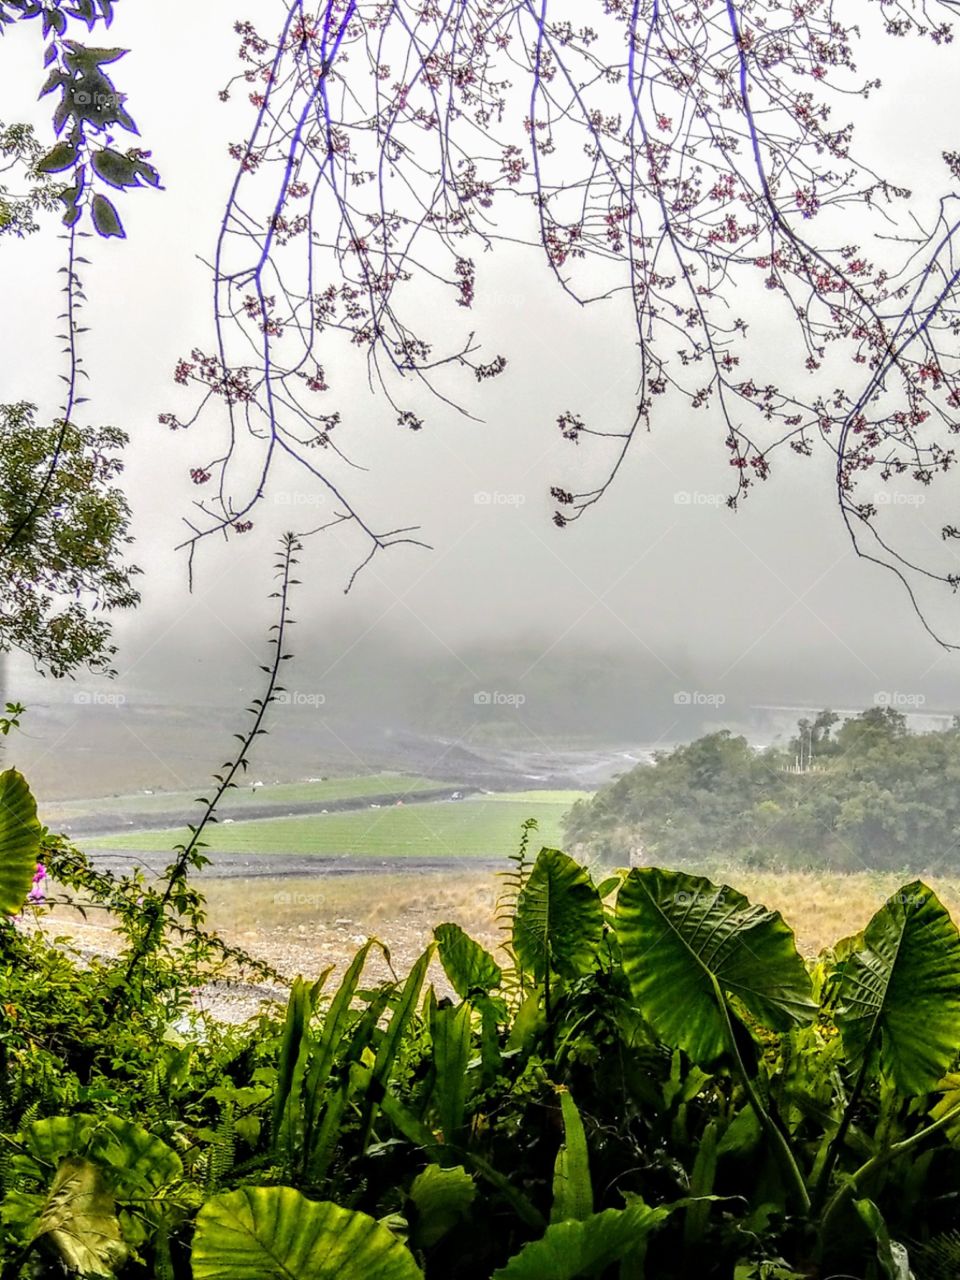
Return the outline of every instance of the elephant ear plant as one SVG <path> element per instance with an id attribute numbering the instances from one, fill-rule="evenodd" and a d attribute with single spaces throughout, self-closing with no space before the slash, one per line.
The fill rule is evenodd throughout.
<path id="1" fill-rule="evenodd" d="M 37 817 L 36 803 L 28 785 L 22 775 L 13 768 L 0 774 L 0 913 L 10 916 L 20 911 L 30 890 L 38 864 L 42 828 Z"/>
<path id="2" fill-rule="evenodd" d="M 284 1014 L 265 1013 L 250 1027 L 185 1042 L 170 1030 L 150 1067 L 127 1077 L 130 1059 L 38 1111 L 20 1108 L 15 1128 L 0 1129 L 0 1280 L 58 1274 L 131 1280 L 145 1272 L 166 1280 L 521 1280 L 820 1280 L 845 1274 L 872 1280 L 941 1280 L 955 1254 L 954 1205 L 960 1186 L 960 934 L 931 888 L 917 881 L 894 893 L 859 933 L 808 963 L 780 914 L 699 876 L 654 868 L 634 869 L 595 885 L 586 867 L 548 847 L 511 879 L 507 944 L 494 954 L 452 922 L 438 924 L 428 945 L 404 973 L 393 973 L 385 946 L 370 938 L 341 973 L 294 981 Z M 26 783 L 12 771 L 0 777 L 0 900 L 8 914 L 24 903 L 42 836 Z M 172 1080 L 176 1106 L 157 1103 L 158 1080 Z M 372 960 L 386 964 L 390 980 L 372 979 Z"/>
<path id="3" fill-rule="evenodd" d="M 664 1043 L 683 1050 L 698 1066 L 709 1066 L 729 1054 L 748 1100 L 776 1153 L 785 1179 L 801 1209 L 809 1209 L 809 1195 L 790 1145 L 762 1102 L 739 1046 L 746 1029 L 738 1009 L 748 1012 L 759 1026 L 782 1032 L 812 1021 L 816 1013 L 811 980 L 791 933 L 779 914 L 751 904 L 744 896 L 726 886 L 720 888 L 702 878 L 650 868 L 630 873 L 618 894 L 616 929 L 624 967 L 637 1007 Z"/>
<path id="4" fill-rule="evenodd" d="M 781 915 L 750 903 L 742 894 L 699 877 L 649 868 L 630 872 L 619 891 L 615 930 L 635 1005 L 664 1044 L 681 1050 L 702 1068 L 728 1063 L 773 1152 L 785 1191 L 784 1209 L 792 1208 L 815 1239 L 811 1255 L 821 1261 L 837 1247 L 839 1233 L 851 1226 L 850 1212 L 874 1236 L 882 1274 L 908 1274 L 890 1270 L 903 1246 L 890 1240 L 881 1214 L 865 1191 L 882 1189 L 884 1170 L 960 1120 L 960 1095 L 952 1091 L 934 1108 L 932 1121 L 893 1141 L 893 1115 L 915 1111 L 927 1094 L 948 1088 L 947 1075 L 960 1047 L 960 933 L 933 891 L 917 880 L 892 895 L 859 936 L 840 945 L 821 967 L 821 1007 L 814 1000 L 810 974 Z M 838 1032 L 842 1051 L 825 1133 L 815 1147 L 812 1161 L 799 1124 L 787 1125 L 773 1106 L 770 1060 L 776 1041 L 770 1033 L 781 1035 L 781 1056 L 773 1071 L 783 1068 L 789 1044 L 796 1050 L 805 1035 L 821 1033 L 820 1049 L 828 1060 L 831 1040 Z M 860 1130 L 871 1089 L 887 1119 L 871 1143 Z M 808 1111 L 814 1071 L 806 1061 L 804 1087 Z M 738 1134 L 725 1142 L 732 1151 L 747 1130 L 741 1116 Z M 806 1040 L 806 1053 L 817 1052 L 816 1041 Z M 868 1160 L 855 1159 L 865 1148 L 872 1150 Z"/>

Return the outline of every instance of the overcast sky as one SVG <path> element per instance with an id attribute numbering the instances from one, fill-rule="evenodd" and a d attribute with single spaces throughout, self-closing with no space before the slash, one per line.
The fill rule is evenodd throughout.
<path id="1" fill-rule="evenodd" d="M 576 487 L 590 476 L 590 456 L 558 438 L 555 416 L 570 404 L 617 424 L 629 418 L 635 394 L 630 330 L 613 304 L 584 314 L 559 294 L 540 260 L 505 253 L 482 264 L 475 315 L 451 320 L 491 332 L 511 364 L 497 381 L 463 384 L 464 401 L 482 424 L 439 410 L 418 435 L 398 431 L 388 406 L 372 401 L 354 380 L 341 405 L 354 459 L 373 468 L 359 490 L 382 526 L 419 523 L 434 552 L 401 548 L 377 560 L 346 599 L 341 590 L 361 548 L 335 533 L 312 541 L 304 552 L 297 645 L 302 654 L 333 633 L 347 647 L 362 635 L 449 655 L 480 644 L 534 643 L 550 658 L 579 647 L 613 647 L 659 665 L 666 681 L 692 666 L 703 689 L 722 688 L 724 680 L 779 682 L 783 700 L 817 700 L 827 674 L 848 680 L 854 698 L 874 689 L 928 690 L 931 702 L 960 701 L 959 658 L 941 652 L 916 623 L 894 578 L 854 558 L 832 499 L 830 456 L 804 461 L 782 455 L 774 475 L 735 516 L 722 507 L 730 473 L 716 419 L 679 416 L 640 440 L 606 501 L 569 530 L 551 526 L 550 483 Z M 251 657 L 267 623 L 273 536 L 291 517 L 281 505 L 258 513 L 255 532 L 224 547 L 209 543 L 199 557 L 194 595 L 188 593 L 184 558 L 173 551 L 194 496 L 188 469 L 212 453 L 211 444 L 158 426 L 158 412 L 187 406 L 171 375 L 177 357 L 209 342 L 209 275 L 197 256 L 210 253 L 232 170 L 226 144 L 241 135 L 242 108 L 220 106 L 215 93 L 235 67 L 234 2 L 170 0 L 162 12 L 123 0 L 110 39 L 133 50 L 115 70 L 167 189 L 129 193 L 121 202 L 128 240 L 90 243 L 87 367 L 92 380 L 91 420 L 116 423 L 131 434 L 126 481 L 134 512 L 144 603 L 139 615 L 119 621 L 121 682 L 174 686 L 171 665 L 196 663 L 214 680 L 222 653 L 239 662 Z M 934 199 L 943 185 L 942 149 L 955 145 L 952 110 L 935 108 L 954 99 L 956 55 L 901 43 L 883 46 L 885 88 L 861 142 L 892 176 Z M 26 243 L 4 241 L 0 250 L 5 307 L 2 400 L 28 399 L 55 413 L 60 365 L 54 333 L 63 245 L 50 225 Z M 5 35 L 0 119 L 31 118 L 46 137 L 51 99 L 32 106 L 38 75 L 38 31 L 33 24 Z M 942 509 L 911 509 L 909 517 L 936 551 L 935 529 L 956 512 L 942 483 Z M 960 640 L 960 614 L 953 599 L 941 601 L 937 622 Z M 250 14 L 278 14 L 279 5 L 261 2 Z M 306 510 L 310 492 L 300 483 L 296 501 Z"/>

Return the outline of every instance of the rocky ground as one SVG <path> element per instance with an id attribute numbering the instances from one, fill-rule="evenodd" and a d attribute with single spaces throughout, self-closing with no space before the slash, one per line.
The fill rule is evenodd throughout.
<path id="1" fill-rule="evenodd" d="M 405 974 L 431 938 L 434 925 L 453 920 L 493 951 L 503 939 L 495 923 L 495 904 L 500 885 L 494 870 L 473 865 L 461 869 L 388 871 L 329 878 L 315 875 L 266 880 L 257 877 L 210 880 L 206 886 L 210 924 L 229 942 L 270 965 L 289 981 L 298 975 L 315 977 L 332 965 L 332 982 L 368 937 L 377 937 L 390 955 L 373 948 L 367 965 L 370 980 Z M 266 1000 L 286 1000 L 286 987 L 241 979 L 211 983 L 198 994 L 197 1006 L 224 1020 L 238 1022 L 254 1015 Z M 60 909 L 43 919 L 46 930 L 69 938 L 82 954 L 111 954 L 120 944 L 107 921 L 83 920 L 77 913 Z M 440 991 L 446 988 L 440 968 L 431 976 Z"/>

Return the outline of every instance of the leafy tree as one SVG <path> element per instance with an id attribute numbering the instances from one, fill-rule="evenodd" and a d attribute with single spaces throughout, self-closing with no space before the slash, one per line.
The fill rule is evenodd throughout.
<path id="1" fill-rule="evenodd" d="M 16 648 L 27 654 L 39 669 L 58 677 L 84 668 L 108 673 L 113 654 L 108 613 L 135 606 L 140 598 L 133 581 L 139 570 L 122 559 L 129 542 L 129 506 L 116 481 L 123 467 L 117 453 L 127 441 L 123 432 L 114 428 L 79 428 L 71 425 L 38 423 L 34 405 L 22 403 L 0 407 L 0 542 L 18 525 L 25 524 L 23 534 L 0 560 L 0 653 Z M 57 443 L 61 454 L 56 471 L 49 477 L 49 459 Z M 35 502 L 42 485 L 49 485 L 45 502 Z"/>
<path id="2" fill-rule="evenodd" d="M 647 861 L 682 860 L 696 863 L 715 856 L 736 856 L 803 866 L 828 865 L 841 869 L 894 868 L 954 870 L 960 863 L 960 738 L 955 731 L 910 734 L 904 716 L 893 708 L 876 707 L 848 720 L 827 737 L 837 718 L 833 712 L 821 712 L 784 750 L 752 751 L 744 739 L 718 733 L 656 756 L 652 767 L 641 765 L 573 807 L 566 821 L 567 839 L 598 855 L 621 863 L 633 855 Z M 801 741 L 806 756 L 812 736 L 815 772 L 795 772 Z"/>
<path id="3" fill-rule="evenodd" d="M 60 206 L 67 231 L 63 314 L 66 392 L 60 416 L 49 428 L 37 424 L 35 407 L 27 401 L 0 406 L 0 652 L 20 648 L 43 670 L 60 677 L 83 667 L 106 673 L 113 653 L 107 616 L 114 609 L 133 607 L 140 599 L 132 583 L 137 568 L 123 564 L 130 512 L 116 481 L 122 469 L 118 455 L 127 437 L 116 428 L 79 425 L 83 371 L 81 350 L 83 291 L 78 270 L 87 261 L 79 252 L 84 218 L 101 237 L 124 236 L 121 220 L 109 194 L 142 185 L 159 186 L 159 175 L 140 148 L 117 152 L 112 135 L 116 129 L 138 132 L 106 67 L 121 59 L 125 50 L 88 46 L 72 37 L 82 28 L 88 33 L 113 21 L 113 0 L 39 3 L 34 0 L 1 0 L 0 35 L 12 22 L 36 21 L 43 40 L 41 96 L 59 92 L 52 125 L 59 141 L 45 148 L 27 126 L 0 128 L 0 173 L 24 168 L 29 184 L 26 194 L 13 194 L 0 185 L 0 233 L 23 235 L 38 229 L 36 214 Z"/>
<path id="4" fill-rule="evenodd" d="M 21 237 L 39 230 L 37 216 L 41 211 L 48 212 L 56 208 L 59 202 L 60 184 L 51 178 L 36 172 L 36 167 L 43 155 L 43 149 L 31 126 L 23 124 L 4 125 L 0 122 L 0 172 L 6 181 L 0 182 L 0 235 Z M 14 175 L 21 171 L 26 184 L 23 189 L 11 190 L 7 183 L 7 175 Z"/>

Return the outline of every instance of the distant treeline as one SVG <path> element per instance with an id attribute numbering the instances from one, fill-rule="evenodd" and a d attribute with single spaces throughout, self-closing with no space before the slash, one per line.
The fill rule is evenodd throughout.
<path id="1" fill-rule="evenodd" d="M 903 715 L 890 708 L 874 708 L 841 723 L 835 712 L 823 711 L 813 721 L 803 720 L 789 746 L 755 751 L 744 738 L 721 731 L 656 756 L 654 764 L 637 767 L 573 808 L 564 823 L 568 846 L 622 865 L 634 860 L 662 865 L 684 860 L 704 861 L 712 856 L 741 857 L 754 866 L 819 866 L 851 870 L 870 868 L 949 872 L 960 869 L 960 719 L 944 732 L 911 733 Z"/>

